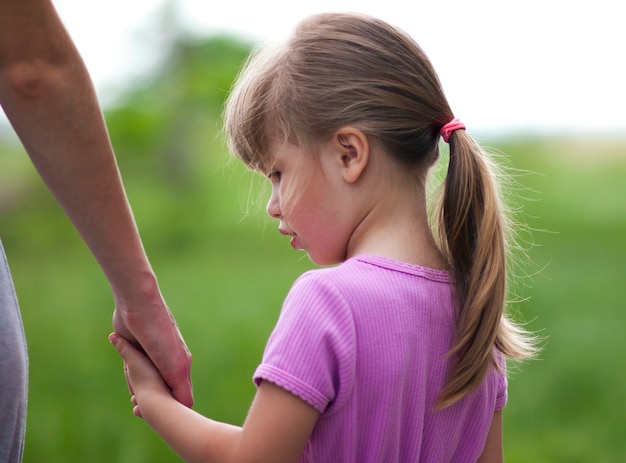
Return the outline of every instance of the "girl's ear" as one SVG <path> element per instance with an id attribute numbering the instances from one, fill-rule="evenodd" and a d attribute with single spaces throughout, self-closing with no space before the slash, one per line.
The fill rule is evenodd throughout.
<path id="1" fill-rule="evenodd" d="M 370 147 L 367 136 L 359 129 L 349 126 L 340 129 L 335 134 L 333 138 L 333 144 L 338 154 L 344 180 L 349 183 L 355 183 L 360 177 L 369 161 Z"/>

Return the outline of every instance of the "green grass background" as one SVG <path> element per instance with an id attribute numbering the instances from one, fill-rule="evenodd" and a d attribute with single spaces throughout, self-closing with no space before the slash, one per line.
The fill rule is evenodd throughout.
<path id="1" fill-rule="evenodd" d="M 182 44 L 177 57 L 178 66 L 164 66 L 157 78 L 132 92 L 106 115 L 129 195 L 148 252 L 166 298 L 193 353 L 196 410 L 218 420 L 241 424 L 255 391 L 251 378 L 290 284 L 304 270 L 313 267 L 303 254 L 295 253 L 276 231 L 276 224 L 264 217 L 265 190 L 261 180 L 229 160 L 219 133 L 219 106 L 247 49 L 231 41 L 220 39 Z M 624 283 L 626 272 L 626 138 L 512 136 L 478 138 L 483 144 L 505 153 L 520 186 L 510 198 L 523 206 L 522 216 L 528 228 L 519 236 L 526 244 L 526 262 L 517 273 L 513 311 L 544 339 L 540 359 L 510 368 L 509 403 L 505 410 L 505 453 L 507 462 L 626 462 L 626 420 L 623 394 L 626 389 Z M 31 376 L 25 463 L 172 462 L 179 460 L 141 420 L 133 417 L 119 358 L 106 339 L 111 328 L 112 300 L 107 283 L 94 261 L 12 138 L 0 144 L 0 229 L 14 277 L 28 339 Z"/>

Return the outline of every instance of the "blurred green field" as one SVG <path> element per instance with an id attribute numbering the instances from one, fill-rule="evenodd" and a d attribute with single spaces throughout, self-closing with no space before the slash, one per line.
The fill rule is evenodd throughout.
<path id="1" fill-rule="evenodd" d="M 261 180 L 229 161 L 219 131 L 219 105 L 247 48 L 221 38 L 203 43 L 183 44 L 181 55 L 194 65 L 159 77 L 106 113 L 129 195 L 148 252 L 165 295 L 194 356 L 193 375 L 197 410 L 216 419 L 241 424 L 254 393 L 251 377 L 291 282 L 311 265 L 303 254 L 295 253 L 276 231 L 276 224 L 264 217 L 265 192 Z M 626 139 L 519 136 L 478 140 L 507 154 L 520 186 L 524 219 L 532 233 L 522 233 L 530 263 L 523 265 L 515 285 L 518 302 L 512 309 L 545 339 L 540 359 L 512 367 L 505 418 L 505 453 L 507 462 L 626 462 L 626 416 L 622 394 L 626 389 L 626 371 L 622 357 L 626 349 L 623 281 L 626 271 Z M 6 141 L 0 145 L 0 228 L 21 304 L 29 346 L 31 376 L 25 463 L 172 462 L 179 460 L 142 421 L 133 417 L 119 359 L 106 339 L 111 327 L 112 298 L 101 272 L 18 148 Z"/>

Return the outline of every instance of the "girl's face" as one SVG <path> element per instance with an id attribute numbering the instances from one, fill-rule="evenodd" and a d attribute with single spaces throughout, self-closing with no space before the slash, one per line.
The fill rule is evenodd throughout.
<path id="1" fill-rule="evenodd" d="M 279 230 L 281 234 L 291 237 L 291 245 L 298 250 L 305 250 L 312 261 L 319 265 L 329 265 L 339 263 L 346 259 L 348 244 L 355 226 L 349 219 L 350 201 L 342 196 L 342 180 L 339 173 L 340 159 L 333 150 L 331 144 L 322 145 L 317 159 L 293 144 L 287 142 L 274 144 L 274 163 L 268 175 L 272 185 L 272 193 L 267 206 L 268 215 L 279 220 Z"/>

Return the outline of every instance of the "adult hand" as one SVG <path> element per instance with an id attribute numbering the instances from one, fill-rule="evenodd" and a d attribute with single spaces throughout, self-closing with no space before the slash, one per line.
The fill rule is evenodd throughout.
<path id="1" fill-rule="evenodd" d="M 160 293 L 156 280 L 145 253 L 124 188 L 96 93 L 84 62 L 50 0 L 0 0 L 0 103 L 39 173 L 97 260 L 111 286 L 115 301 L 114 328 L 142 348 L 155 364 L 177 400 L 189 407 L 193 402 L 190 378 L 191 357 L 172 316 Z"/>
<path id="2" fill-rule="evenodd" d="M 116 305 L 113 317 L 113 327 L 117 333 L 143 350 L 157 368 L 175 399 L 190 408 L 193 404 L 193 398 L 191 381 L 190 377 L 192 357 L 181 335 L 177 325 L 168 307 L 157 289 L 156 295 L 149 296 L 143 301 L 130 301 L 122 299 L 116 297 Z"/>

